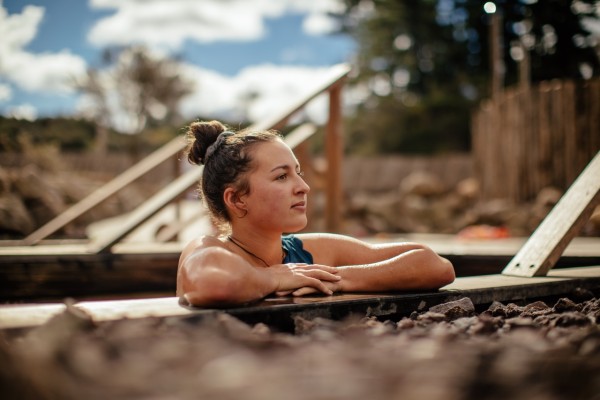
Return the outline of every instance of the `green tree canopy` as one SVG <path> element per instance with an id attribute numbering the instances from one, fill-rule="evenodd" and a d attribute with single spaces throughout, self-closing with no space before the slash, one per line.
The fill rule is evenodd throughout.
<path id="1" fill-rule="evenodd" d="M 356 153 L 425 152 L 467 151 L 470 146 L 470 111 L 478 102 L 490 94 L 490 14 L 484 11 L 484 1 L 454 0 L 346 0 L 347 11 L 343 18 L 343 29 L 356 37 L 359 49 L 355 63 L 356 73 L 352 85 L 364 94 L 347 126 L 349 150 Z M 535 0 L 500 0 L 492 4 L 501 22 L 501 36 L 496 38 L 502 50 L 506 84 L 516 83 L 518 79 L 518 62 L 527 54 L 530 59 L 530 78 L 533 82 L 555 78 L 586 79 L 599 74 L 598 37 L 593 35 L 593 26 L 599 22 L 597 1 Z"/>

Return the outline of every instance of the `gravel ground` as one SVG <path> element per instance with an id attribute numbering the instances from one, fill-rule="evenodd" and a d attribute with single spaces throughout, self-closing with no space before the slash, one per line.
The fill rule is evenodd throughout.
<path id="1" fill-rule="evenodd" d="M 0 336 L 0 392 L 2 399 L 294 399 L 336 400 L 340 399 L 446 399 L 600 399 L 600 300 L 590 292 L 581 290 L 550 305 L 540 301 L 524 305 L 493 303 L 486 310 L 477 312 L 468 297 L 436 306 L 422 313 L 415 312 L 399 321 L 384 321 L 358 316 L 341 321 L 296 318 L 296 334 L 279 333 L 262 324 L 250 326 L 226 314 L 218 314 L 199 323 L 183 319 L 164 319 L 126 320 L 97 324 L 80 311 L 72 307 L 46 324 L 20 336 Z"/>

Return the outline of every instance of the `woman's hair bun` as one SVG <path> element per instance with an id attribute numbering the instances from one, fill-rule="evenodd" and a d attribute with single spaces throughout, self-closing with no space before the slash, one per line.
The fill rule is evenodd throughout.
<path id="1" fill-rule="evenodd" d="M 190 163 L 199 165 L 205 163 L 206 152 L 210 145 L 216 141 L 220 133 L 221 133 L 227 129 L 225 125 L 218 121 L 214 120 L 209 122 L 201 121 L 192 123 L 188 128 L 186 135 L 188 143 L 187 152 L 187 156 Z"/>

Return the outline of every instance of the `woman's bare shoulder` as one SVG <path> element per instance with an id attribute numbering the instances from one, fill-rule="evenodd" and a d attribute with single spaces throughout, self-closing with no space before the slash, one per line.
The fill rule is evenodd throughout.
<path id="1" fill-rule="evenodd" d="M 213 235 L 203 235 L 195 239 L 194 239 L 187 244 L 185 248 L 192 247 L 190 248 L 209 247 L 216 246 L 223 247 L 224 245 L 223 241 L 217 237 Z"/>
<path id="2" fill-rule="evenodd" d="M 217 237 L 212 235 L 203 235 L 189 242 L 183 249 L 180 257 L 180 261 L 183 260 L 192 253 L 196 251 L 212 247 L 216 247 L 225 248 L 224 242 Z"/>

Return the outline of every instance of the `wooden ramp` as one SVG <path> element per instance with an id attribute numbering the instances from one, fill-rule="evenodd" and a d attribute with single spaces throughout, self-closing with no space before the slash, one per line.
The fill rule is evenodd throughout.
<path id="1" fill-rule="evenodd" d="M 549 276 L 532 278 L 501 275 L 457 278 L 455 282 L 437 291 L 433 292 L 341 294 L 328 297 L 320 296 L 268 298 L 256 304 L 223 310 L 192 308 L 180 305 L 176 297 L 128 300 L 83 302 L 77 303 L 73 306 L 90 315 L 97 323 L 125 319 L 150 318 L 199 318 L 219 312 L 225 312 L 249 323 L 262 322 L 282 330 L 293 330 L 294 317 L 301 316 L 311 319 L 317 317 L 340 319 L 353 314 L 391 318 L 405 316 L 414 311 L 425 311 L 431 306 L 469 296 L 475 305 L 486 306 L 495 301 L 506 303 L 565 296 L 578 288 L 596 291 L 600 290 L 600 266 L 593 267 L 573 268 L 550 271 Z M 37 305 L 16 305 L 0 307 L 0 330 L 17 331 L 41 325 L 56 315 L 65 311 L 66 304 L 39 304 Z"/>
<path id="2" fill-rule="evenodd" d="M 504 269 L 503 274 L 522 276 L 544 276 L 554 266 L 569 243 L 578 233 L 583 225 L 588 220 L 596 206 L 600 203 L 600 152 L 598 152 L 560 200 L 538 227 L 527 242 Z"/>

